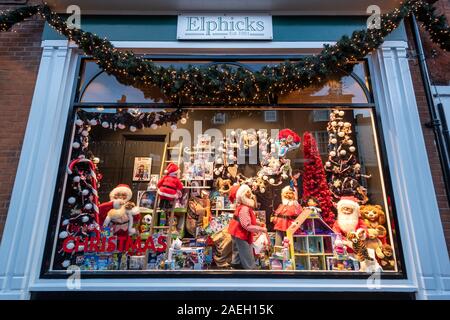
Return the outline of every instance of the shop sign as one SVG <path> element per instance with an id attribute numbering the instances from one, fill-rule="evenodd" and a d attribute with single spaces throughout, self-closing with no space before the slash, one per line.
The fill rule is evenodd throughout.
<path id="1" fill-rule="evenodd" d="M 260 15 L 256 16 L 250 15 L 230 15 L 226 14 L 214 15 L 190 14 L 181 14 L 178 16 L 177 31 L 177 39 L 182 40 L 269 40 L 273 40 L 272 15 Z"/>

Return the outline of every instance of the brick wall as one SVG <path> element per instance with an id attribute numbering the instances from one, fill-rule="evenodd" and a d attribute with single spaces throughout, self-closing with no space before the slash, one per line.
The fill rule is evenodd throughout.
<path id="1" fill-rule="evenodd" d="M 434 134 L 433 129 L 425 127 L 425 123 L 430 122 L 430 116 L 417 60 L 414 55 L 416 51 L 410 28 L 409 21 L 406 21 L 406 26 L 411 52 L 410 66 L 414 85 L 419 114 L 421 122 L 430 166 L 440 212 L 446 240 L 448 253 L 450 253 L 450 210 L 443 179 L 442 167 L 441 167 Z M 421 36 L 432 82 L 437 85 L 450 85 L 450 54 L 441 50 L 430 41 L 426 31 L 421 30 Z M 450 17 L 450 0 L 441 1 L 436 2 L 437 7 L 441 13 L 446 13 L 448 20 Z"/>
<path id="2" fill-rule="evenodd" d="M 32 18 L 13 28 L 16 32 L 0 32 L 0 127 L 2 131 L 0 139 L 0 240 L 2 236 L 19 159 L 24 135 L 26 127 L 39 64 L 41 55 L 41 38 L 43 23 L 39 18 Z M 0 11 L 11 7 L 0 5 Z"/>

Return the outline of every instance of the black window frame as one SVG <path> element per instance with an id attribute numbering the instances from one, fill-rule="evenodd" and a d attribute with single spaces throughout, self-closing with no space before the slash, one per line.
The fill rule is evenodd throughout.
<path id="1" fill-rule="evenodd" d="M 41 267 L 40 279 L 66 279 L 68 275 L 65 271 L 50 271 L 50 264 L 56 232 L 61 200 L 65 186 L 65 177 L 71 148 L 70 148 L 76 112 L 78 108 L 96 108 L 101 106 L 106 109 L 119 107 L 126 108 L 152 108 L 156 109 L 173 108 L 169 103 L 79 103 L 82 64 L 86 60 L 93 60 L 88 56 L 80 55 L 77 60 L 76 75 L 71 94 L 71 100 L 60 158 L 56 182 Z M 366 83 L 355 74 L 349 74 L 359 83 L 367 97 L 369 103 L 308 103 L 282 104 L 274 103 L 233 105 L 229 108 L 242 107 L 250 107 L 306 109 L 327 109 L 335 107 L 345 107 L 353 109 L 371 109 L 375 124 L 374 128 L 379 150 L 380 162 L 385 190 L 390 200 L 389 205 L 391 222 L 395 225 L 396 231 L 394 240 L 398 255 L 397 260 L 401 267 L 400 271 L 394 272 L 380 273 L 380 280 L 401 280 L 408 279 L 408 275 L 404 257 L 404 253 L 394 196 L 391 176 L 389 168 L 381 118 L 374 97 L 369 62 L 366 58 L 365 65 L 369 89 L 366 87 Z M 186 270 L 116 270 L 112 271 L 83 271 L 81 275 L 83 279 L 160 278 L 197 278 L 201 279 L 216 278 L 300 279 L 331 280 L 331 279 L 354 280 L 368 279 L 370 275 L 366 273 L 348 271 L 344 272 L 320 271 L 273 271 L 203 270 L 194 271 Z M 155 62 L 162 61 L 172 61 L 176 62 L 189 61 L 213 61 L 210 63 L 233 64 L 240 64 L 240 61 L 283 61 L 287 60 L 294 61 L 298 60 L 305 55 L 184 55 L 145 55 L 145 57 Z M 198 104 L 192 105 L 182 105 L 181 107 L 186 109 L 203 108 L 211 108 L 212 104 Z"/>

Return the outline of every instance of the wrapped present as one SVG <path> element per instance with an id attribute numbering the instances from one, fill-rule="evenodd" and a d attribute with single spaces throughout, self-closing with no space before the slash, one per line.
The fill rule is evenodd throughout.
<path id="1" fill-rule="evenodd" d="M 203 266 L 205 262 L 204 247 L 182 247 L 181 249 L 177 249 L 169 248 L 169 256 L 168 260 L 171 265 L 171 269 L 176 270 L 202 270 Z"/>

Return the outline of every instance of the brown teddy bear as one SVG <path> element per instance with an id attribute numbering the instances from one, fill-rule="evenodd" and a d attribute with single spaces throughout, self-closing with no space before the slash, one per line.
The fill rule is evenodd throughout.
<path id="1" fill-rule="evenodd" d="M 380 264 L 384 271 L 385 270 L 395 270 L 395 261 L 393 255 L 393 251 L 392 247 L 388 244 L 386 244 L 382 246 L 382 248 L 383 258 L 381 259 Z"/>
<path id="2" fill-rule="evenodd" d="M 382 245 L 383 245 L 380 239 L 379 238 L 380 235 L 378 229 L 369 228 L 367 231 L 368 237 L 367 235 L 366 243 L 366 247 L 369 249 L 373 249 L 375 252 L 376 256 L 381 260 L 384 256 L 382 252 Z"/>
<path id="3" fill-rule="evenodd" d="M 386 221 L 386 217 L 385 214 L 380 205 L 364 205 L 360 207 L 360 212 L 361 216 L 368 228 L 372 228 L 375 229 L 379 226 L 383 226 Z"/>

